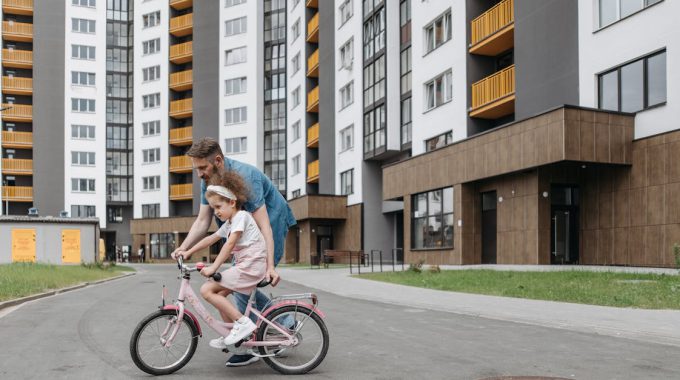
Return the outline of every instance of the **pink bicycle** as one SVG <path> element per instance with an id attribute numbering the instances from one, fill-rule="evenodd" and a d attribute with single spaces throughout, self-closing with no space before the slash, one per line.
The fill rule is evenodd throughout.
<path id="1" fill-rule="evenodd" d="M 224 350 L 236 354 L 248 354 L 260 357 L 272 368 L 284 374 L 301 374 L 309 372 L 320 364 L 326 356 L 329 346 L 329 337 L 327 328 L 323 320 L 324 314 L 317 308 L 318 300 L 315 294 L 309 293 L 279 296 L 272 299 L 267 308 L 261 313 L 254 308 L 255 292 L 252 292 L 245 313 L 248 317 L 252 312 L 257 318 L 257 329 L 250 338 L 229 346 Z M 157 311 L 147 316 L 136 326 L 130 341 L 130 351 L 133 361 L 142 371 L 154 375 L 163 375 L 170 374 L 180 369 L 188 363 L 195 352 L 202 331 L 197 318 L 189 311 L 185 309 L 185 302 L 189 303 L 203 320 L 221 336 L 226 336 L 233 325 L 213 317 L 204 307 L 190 285 L 190 273 L 199 271 L 204 267 L 202 262 L 193 267 L 185 266 L 181 257 L 178 262 L 181 278 L 181 284 L 177 300 L 173 304 L 165 305 L 165 287 L 163 291 L 162 304 Z M 219 272 L 212 277 L 218 281 L 221 277 Z M 262 287 L 270 284 L 264 281 L 257 286 Z"/>

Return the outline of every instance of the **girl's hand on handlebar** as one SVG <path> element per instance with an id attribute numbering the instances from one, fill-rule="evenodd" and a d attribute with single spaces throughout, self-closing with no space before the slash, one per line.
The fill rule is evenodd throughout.
<path id="1" fill-rule="evenodd" d="M 216 268 L 213 267 L 213 266 L 209 266 L 204 268 L 200 271 L 201 275 L 202 275 L 209 278 L 210 277 L 214 274 L 216 273 Z"/>

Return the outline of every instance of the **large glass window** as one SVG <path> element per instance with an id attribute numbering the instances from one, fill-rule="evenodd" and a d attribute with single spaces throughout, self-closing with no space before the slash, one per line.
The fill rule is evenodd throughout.
<path id="1" fill-rule="evenodd" d="M 416 249 L 439 248 L 453 248 L 453 230 L 454 226 L 453 219 L 454 214 L 453 199 L 453 187 L 446 188 L 418 194 L 412 195 L 412 208 L 411 223 L 412 229 L 411 248 Z"/>
<path id="2" fill-rule="evenodd" d="M 92 218 L 96 217 L 96 207 L 93 205 L 71 205 L 71 217 L 78 218 L 76 217 L 87 218 Z"/>
<path id="3" fill-rule="evenodd" d="M 353 169 L 344 172 L 340 174 L 340 189 L 341 195 L 348 195 L 353 194 Z"/>
<path id="4" fill-rule="evenodd" d="M 446 132 L 446 133 L 436 136 L 430 139 L 426 140 L 425 145 L 426 143 L 425 151 L 428 152 L 442 147 L 447 145 L 451 143 L 453 139 L 452 136 L 452 132 Z"/>
<path id="5" fill-rule="evenodd" d="M 175 247 L 174 234 L 170 233 L 161 233 L 159 234 L 150 234 L 151 257 L 158 259 L 165 259 L 170 257 L 170 254 L 174 251 Z"/>
<path id="6" fill-rule="evenodd" d="M 160 204 L 143 204 L 142 207 L 142 218 L 156 218 L 160 217 Z"/>
<path id="7" fill-rule="evenodd" d="M 627 112 L 637 112 L 666 102 L 666 52 L 662 51 L 619 67 L 598 76 L 599 93 L 598 107 L 602 109 Z"/>

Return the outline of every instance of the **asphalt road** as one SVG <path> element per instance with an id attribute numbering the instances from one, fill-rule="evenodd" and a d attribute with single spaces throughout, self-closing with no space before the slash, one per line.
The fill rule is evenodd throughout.
<path id="1" fill-rule="evenodd" d="M 352 299 L 319 292 L 320 307 L 326 313 L 331 342 L 329 353 L 324 362 L 307 377 L 317 379 L 482 379 L 497 376 L 548 376 L 572 379 L 680 379 L 680 348 L 617 338 L 473 317 Z M 28 303 L 10 312 L 0 311 L 0 379 L 112 379 L 151 378 L 133 365 L 128 349 L 130 336 L 138 321 L 155 310 L 160 301 L 161 284 L 168 284 L 170 296 L 176 295 L 178 284 L 176 270 L 169 266 L 142 266 L 138 275 Z M 265 379 L 282 377 L 261 361 L 245 368 L 225 368 L 224 363 L 228 355 L 209 347 L 207 340 L 217 335 L 206 327 L 195 356 L 187 366 L 168 378 L 214 379 L 229 377 Z M 271 292 L 278 294 L 310 291 L 297 285 L 284 282 Z M 203 279 L 194 277 L 192 281 L 196 290 Z"/>

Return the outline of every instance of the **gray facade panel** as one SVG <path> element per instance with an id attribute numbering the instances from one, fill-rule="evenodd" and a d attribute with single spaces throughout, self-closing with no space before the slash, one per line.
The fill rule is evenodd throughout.
<path id="1" fill-rule="evenodd" d="M 65 59 L 65 0 L 56 1 L 35 1 L 33 24 L 34 31 L 33 54 L 33 175 L 33 187 L 34 207 L 38 208 L 40 215 L 59 215 L 59 211 L 64 209 L 65 190 L 64 185 L 64 166 L 65 154 L 64 149 L 65 119 L 64 110 L 65 75 L 64 71 Z M 101 138 L 106 138 L 103 124 L 96 133 Z M 105 52 L 97 52 L 99 59 L 104 60 Z M 105 210 L 98 210 L 101 215 L 105 215 Z M 100 189 L 106 184 L 96 184 Z"/>
<path id="2" fill-rule="evenodd" d="M 331 2 L 325 3 L 319 7 L 319 124 L 319 194 L 335 194 L 335 106 L 335 22 L 334 7 Z"/>
<path id="3" fill-rule="evenodd" d="M 382 250 L 384 261 L 389 261 L 391 257 L 391 251 L 395 244 L 395 226 L 393 214 L 384 214 L 382 208 L 383 203 L 382 198 L 382 170 L 381 163 L 373 161 L 363 161 L 362 176 L 361 182 L 363 201 L 363 220 L 362 224 L 363 234 L 363 250 L 368 254 L 373 250 Z M 378 260 L 377 255 L 374 259 Z"/>

